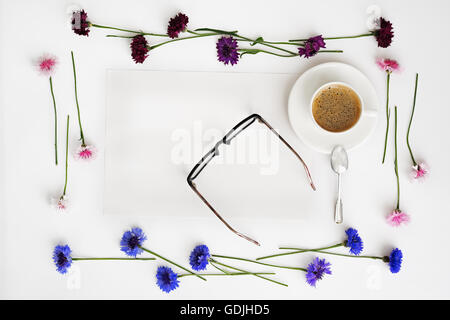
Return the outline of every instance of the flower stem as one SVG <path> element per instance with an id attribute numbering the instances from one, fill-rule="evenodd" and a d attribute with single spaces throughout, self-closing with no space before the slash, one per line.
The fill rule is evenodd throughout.
<path id="1" fill-rule="evenodd" d="M 274 275 L 277 273 L 271 272 L 259 272 L 255 273 L 243 272 L 236 272 L 232 273 L 216 273 L 202 274 L 202 276 L 230 276 L 249 275 Z M 178 275 L 178 278 L 189 276 L 191 276 L 194 274 L 180 274 L 182 275 Z"/>
<path id="2" fill-rule="evenodd" d="M 143 247 L 139 246 L 141 249 L 163 260 L 176 266 L 193 275 L 194 275 L 203 280 L 206 281 L 206 279 L 199 275 L 180 265 L 164 257 L 163 257 L 156 253 Z"/>
<path id="3" fill-rule="evenodd" d="M 321 51 L 317 51 L 317 53 L 342 53 L 345 51 L 341 50 L 319 50 Z"/>
<path id="4" fill-rule="evenodd" d="M 211 265 L 215 268 L 223 273 L 227 274 L 231 273 L 221 268 L 214 264 L 214 262 L 210 261 Z"/>
<path id="5" fill-rule="evenodd" d="M 213 259 L 210 259 L 210 261 L 220 265 L 228 268 L 231 269 L 243 272 L 247 272 L 257 277 L 274 283 L 284 286 L 288 287 L 288 285 L 277 281 L 269 278 L 264 277 L 260 275 L 253 273 L 251 273 L 245 270 L 230 266 L 220 262 Z"/>
<path id="6" fill-rule="evenodd" d="M 386 153 L 387 143 L 389 127 L 390 114 L 389 103 L 389 96 L 390 78 L 390 72 L 387 72 L 387 87 L 386 106 L 386 122 L 387 120 L 385 139 L 384 150 L 383 155 L 382 164 L 384 164 Z"/>
<path id="7" fill-rule="evenodd" d="M 65 181 L 63 193 L 63 196 L 65 196 L 66 192 L 68 176 L 68 145 L 69 127 L 69 115 L 67 115 L 66 136 L 66 150 L 65 169 Z"/>
<path id="8" fill-rule="evenodd" d="M 414 166 L 417 166 L 417 163 L 413 155 L 412 149 L 411 149 L 409 141 L 409 135 L 412 122 L 415 110 L 416 100 L 417 89 L 418 83 L 418 73 L 416 73 L 415 84 L 414 94 L 413 105 L 409 123 L 408 127 L 407 134 L 406 138 L 407 144 L 412 161 Z"/>
<path id="9" fill-rule="evenodd" d="M 80 131 L 80 139 L 82 142 L 82 146 L 86 146 L 84 138 L 83 130 L 82 128 L 80 112 L 78 98 L 77 89 L 77 85 L 76 72 L 74 58 L 73 51 L 71 51 L 72 65 L 73 67 L 74 83 L 75 97 L 77 109 L 78 119 Z"/>
<path id="10" fill-rule="evenodd" d="M 347 254 L 343 254 L 326 251 L 318 250 L 317 250 L 313 252 L 315 252 L 324 254 L 328 254 L 332 255 L 348 257 L 358 258 L 362 258 L 379 259 L 383 260 L 383 257 L 373 256 L 352 255 Z M 299 248 L 298 248 L 285 248 L 283 249 L 300 250 Z"/>
<path id="11" fill-rule="evenodd" d="M 204 37 L 218 35 L 215 33 L 206 33 L 204 34 L 199 34 L 197 35 L 180 38 L 177 38 L 166 41 L 149 47 L 150 50 L 152 50 L 166 44 L 171 43 L 177 41 L 179 41 L 191 39 Z"/>
<path id="12" fill-rule="evenodd" d="M 286 54 L 288 55 L 279 54 L 261 49 L 237 49 L 237 51 L 242 52 L 241 56 L 246 53 L 255 54 L 260 52 L 281 57 L 291 57 L 298 56 L 298 54 Z"/>
<path id="13" fill-rule="evenodd" d="M 112 258 L 106 257 L 108 258 L 72 258 L 73 261 L 107 261 L 124 260 L 126 261 L 131 260 L 146 261 L 153 260 L 157 260 L 154 258 Z"/>
<path id="14" fill-rule="evenodd" d="M 166 34 L 163 34 L 147 33 L 140 31 L 125 29 L 107 26 L 100 25 L 91 23 L 90 25 L 93 27 L 105 29 L 108 29 L 120 31 L 133 33 L 143 35 L 153 36 L 164 37 L 170 37 Z"/>
<path id="15" fill-rule="evenodd" d="M 398 168 L 397 148 L 397 106 L 395 106 L 395 137 L 394 142 L 395 140 L 395 153 L 394 168 L 397 180 L 397 205 L 396 209 L 399 210 L 400 202 L 400 186 Z"/>
<path id="16" fill-rule="evenodd" d="M 307 252 L 330 249 L 339 247 L 345 245 L 342 243 L 338 243 L 338 244 L 326 247 L 313 249 L 297 249 L 296 251 L 278 254 L 277 254 L 256 258 L 256 260 L 261 260 L 275 257 L 282 256 Z M 291 249 L 293 248 L 289 248 L 281 247 L 278 249 Z"/>
<path id="17" fill-rule="evenodd" d="M 291 267 L 287 266 L 283 266 L 265 263 L 249 259 L 221 255 L 215 255 L 213 254 L 212 256 L 217 258 L 221 258 L 239 260 L 254 263 L 267 266 L 279 268 L 294 270 L 304 271 L 306 272 L 307 270 L 303 268 Z"/>
<path id="18" fill-rule="evenodd" d="M 325 40 L 329 40 L 346 39 L 350 39 L 363 37 L 372 36 L 375 34 L 372 31 L 371 33 L 367 33 L 363 34 L 350 36 L 332 37 L 328 37 L 322 38 Z M 287 40 L 290 42 L 304 42 L 308 40 L 309 39 L 295 39 L 291 40 Z"/>
<path id="19" fill-rule="evenodd" d="M 52 77 L 50 75 L 49 79 L 50 85 L 50 89 L 52 97 L 54 110 L 54 139 L 55 157 L 55 164 L 58 165 L 58 161 L 57 142 L 57 114 L 56 103 L 54 94 L 52 81 Z"/>

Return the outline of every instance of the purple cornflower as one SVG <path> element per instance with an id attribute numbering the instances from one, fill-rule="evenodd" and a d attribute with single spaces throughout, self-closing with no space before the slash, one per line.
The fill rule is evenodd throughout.
<path id="1" fill-rule="evenodd" d="M 392 24 L 390 21 L 386 20 L 382 17 L 381 16 L 378 23 L 379 27 L 379 28 L 375 30 L 374 34 L 378 44 L 378 47 L 386 48 L 389 47 L 392 41 L 393 36 L 394 36 Z"/>
<path id="2" fill-rule="evenodd" d="M 175 289 L 179 286 L 179 282 L 177 273 L 174 272 L 170 267 L 160 266 L 157 270 L 156 276 L 157 280 L 157 284 L 161 290 L 167 293 Z"/>
<path id="3" fill-rule="evenodd" d="M 70 246 L 66 245 L 57 245 L 54 250 L 53 259 L 55 264 L 57 268 L 57 271 L 63 274 L 67 273 L 68 267 L 69 269 L 72 263 L 71 252 Z"/>
<path id="4" fill-rule="evenodd" d="M 147 59 L 149 50 L 147 41 L 143 35 L 136 35 L 138 36 L 134 36 L 132 41 L 130 45 L 132 51 L 131 55 L 133 59 L 136 63 L 142 63 Z"/>
<path id="5" fill-rule="evenodd" d="M 349 248 L 350 248 L 350 253 L 355 254 L 353 255 L 358 255 L 362 252 L 363 248 L 363 242 L 356 229 L 350 228 L 346 229 L 347 239 L 345 242 L 345 246 Z"/>
<path id="6" fill-rule="evenodd" d="M 189 19 L 187 16 L 182 13 L 178 13 L 175 17 L 170 19 L 169 22 L 167 32 L 170 38 L 177 38 L 180 32 L 184 32 L 186 29 Z"/>
<path id="7" fill-rule="evenodd" d="M 317 256 L 313 261 L 313 262 L 309 264 L 307 268 L 306 279 L 307 283 L 315 288 L 317 280 L 321 280 L 325 273 L 326 274 L 331 274 L 331 270 L 330 268 L 331 264 L 324 259 L 319 259 Z"/>
<path id="8" fill-rule="evenodd" d="M 147 238 L 145 234 L 142 229 L 138 228 L 133 228 L 130 230 L 125 232 L 122 237 L 120 244 L 121 248 L 121 251 L 125 252 L 127 256 L 135 257 L 143 252 L 143 249 L 140 247 Z"/>
<path id="9" fill-rule="evenodd" d="M 315 55 L 320 49 L 321 48 L 325 48 L 326 46 L 325 42 L 322 36 L 323 35 L 317 35 L 319 36 L 310 37 L 305 43 L 304 47 L 300 47 L 298 48 L 299 56 L 302 57 L 308 58 Z"/>
<path id="10" fill-rule="evenodd" d="M 74 33 L 82 36 L 88 36 L 90 31 L 89 26 L 90 28 L 90 22 L 87 21 L 87 17 L 88 17 L 87 13 L 83 10 L 78 10 L 80 11 L 74 11 L 72 14 L 72 19 L 71 21 L 72 29 Z"/>
<path id="11" fill-rule="evenodd" d="M 383 257 L 383 261 L 389 264 L 390 269 L 391 273 L 397 273 L 400 271 L 402 263 L 403 255 L 401 250 L 397 248 L 394 248 L 388 258 L 388 256 Z"/>
<path id="12" fill-rule="evenodd" d="M 222 36 L 218 41 L 216 45 L 217 51 L 218 60 L 222 62 L 226 65 L 229 63 L 233 65 L 237 63 L 239 59 L 238 50 L 237 52 L 238 47 L 237 42 L 232 36 L 228 37 Z"/>
<path id="13" fill-rule="evenodd" d="M 198 271 L 205 270 L 208 263 L 208 258 L 210 257 L 209 248 L 205 245 L 197 245 L 193 250 L 190 255 L 190 264 L 193 270 Z"/>

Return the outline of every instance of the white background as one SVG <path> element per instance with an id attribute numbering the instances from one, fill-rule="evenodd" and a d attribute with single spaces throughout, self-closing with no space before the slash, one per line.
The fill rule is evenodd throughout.
<path id="1" fill-rule="evenodd" d="M 350 35 L 366 32 L 367 10 L 370 5 L 379 5 L 384 16 L 393 22 L 395 33 L 394 43 L 389 49 L 379 49 L 372 38 L 329 42 L 329 48 L 344 49 L 344 54 L 320 55 L 309 60 L 285 59 L 262 55 L 246 56 L 235 67 L 227 67 L 216 61 L 215 39 L 204 39 L 178 43 L 155 50 L 143 65 L 136 65 L 131 61 L 128 40 L 104 38 L 106 31 L 93 29 L 88 38 L 75 36 L 68 26 L 66 10 L 71 1 L 0 1 L 0 103 L 1 107 L 0 208 L 0 298 L 51 298 L 74 299 L 88 298 L 199 299 L 234 298 L 301 299 L 350 298 L 450 298 L 449 249 L 449 172 L 448 123 L 450 107 L 446 96 L 450 63 L 448 59 L 449 1 L 225 1 L 80 1 L 94 23 L 142 29 L 155 32 L 165 32 L 167 20 L 181 10 L 190 17 L 190 28 L 211 27 L 235 30 L 252 37 L 263 35 L 266 39 L 284 40 L 314 35 Z M 373 81 L 382 102 L 385 96 L 385 75 L 373 64 L 377 55 L 398 59 L 404 71 L 391 77 L 391 102 L 399 105 L 399 160 L 402 189 L 402 209 L 410 213 L 413 222 L 405 228 L 394 229 L 385 223 L 385 216 L 396 204 L 396 186 L 392 163 L 393 145 L 389 145 L 387 163 L 382 167 L 380 163 L 385 123 L 381 116 L 376 131 L 367 144 L 350 154 L 351 168 L 345 179 L 346 218 L 343 226 L 335 226 L 332 217 L 335 177 L 329 168 L 329 158 L 308 149 L 298 140 L 293 142 L 310 165 L 319 190 L 309 199 L 307 219 L 295 221 L 250 221 L 246 222 L 248 233 L 263 235 L 264 246 L 258 248 L 234 236 L 200 204 L 198 208 L 205 213 L 205 219 L 189 219 L 190 212 L 185 213 L 186 218 L 169 219 L 145 217 L 107 216 L 102 215 L 103 161 L 106 69 L 300 73 L 314 65 L 327 61 L 349 62 L 361 70 Z M 148 235 L 147 246 L 186 265 L 189 252 L 196 244 L 205 243 L 216 253 L 247 257 L 256 257 L 274 252 L 278 245 L 314 246 L 331 244 L 344 239 L 343 232 L 349 226 L 357 227 L 364 240 L 366 254 L 387 255 L 393 247 L 401 247 L 405 256 L 402 271 L 393 276 L 382 262 L 332 257 L 333 275 L 321 281 L 314 290 L 305 283 L 304 274 L 292 271 L 278 271 L 276 278 L 289 284 L 288 289 L 256 278 L 212 279 L 205 283 L 194 277 L 185 278 L 178 289 L 168 295 L 160 291 L 155 284 L 156 262 L 86 262 L 74 264 L 72 275 L 64 276 L 57 273 L 51 259 L 53 246 L 68 242 L 77 256 L 122 256 L 118 243 L 123 232 L 132 226 L 141 226 Z M 33 69 L 33 60 L 44 52 L 56 54 L 61 61 L 54 82 L 60 122 L 59 138 L 63 140 L 65 114 L 72 116 L 71 146 L 75 148 L 78 135 L 69 50 L 74 50 L 78 61 L 80 101 L 83 115 L 85 136 L 101 150 L 98 159 L 88 165 L 70 161 L 68 192 L 73 209 L 67 214 L 57 214 L 49 206 L 49 197 L 58 195 L 63 188 L 64 167 L 53 165 L 53 116 L 48 81 Z M 417 108 L 411 138 L 416 157 L 428 161 L 433 173 L 425 184 L 411 185 L 407 179 L 410 161 L 404 139 L 411 107 L 415 71 L 420 74 Z M 287 265 L 306 266 L 313 256 L 307 254 L 276 260 Z M 245 265 L 253 271 L 267 270 L 256 265 Z M 281 129 L 291 130 L 286 119 Z M 61 161 L 64 143 L 59 143 Z"/>

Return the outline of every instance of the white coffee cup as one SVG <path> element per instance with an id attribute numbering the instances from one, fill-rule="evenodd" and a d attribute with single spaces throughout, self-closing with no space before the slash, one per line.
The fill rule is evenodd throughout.
<path id="1" fill-rule="evenodd" d="M 376 110 L 367 109 L 361 96 L 353 87 L 346 83 L 337 81 L 335 82 L 330 82 L 326 83 L 318 88 L 314 93 L 311 98 L 310 105 L 310 115 L 315 125 L 321 130 L 330 134 L 338 134 L 347 133 L 355 128 L 360 121 L 363 116 L 376 116 L 377 112 Z M 338 85 L 346 87 L 353 91 L 357 96 L 360 102 L 361 110 L 359 117 L 355 123 L 349 128 L 343 131 L 337 132 L 329 131 L 325 129 L 319 125 L 314 117 L 313 112 L 313 103 L 315 99 L 320 92 L 327 87 L 331 86 L 335 86 Z"/>

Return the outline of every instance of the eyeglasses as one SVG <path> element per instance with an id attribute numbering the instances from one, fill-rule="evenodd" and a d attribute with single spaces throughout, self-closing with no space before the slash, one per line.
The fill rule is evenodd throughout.
<path id="1" fill-rule="evenodd" d="M 316 190 L 308 168 L 306 164 L 297 152 L 288 144 L 286 140 L 275 131 L 271 125 L 258 114 L 252 114 L 240 122 L 235 126 L 219 141 L 215 145 L 194 167 L 189 174 L 187 178 L 187 182 L 192 189 L 211 210 L 222 223 L 224 223 L 227 228 L 237 235 L 259 246 L 259 242 L 237 231 L 229 224 L 226 221 L 203 196 L 198 190 L 194 181 L 214 157 L 219 155 L 219 148 L 222 144 L 229 145 L 234 138 L 256 121 L 264 125 L 281 140 L 288 149 L 294 153 L 294 154 L 302 164 L 304 168 L 312 190 Z"/>

